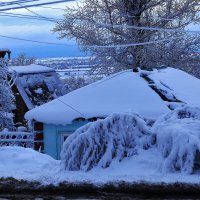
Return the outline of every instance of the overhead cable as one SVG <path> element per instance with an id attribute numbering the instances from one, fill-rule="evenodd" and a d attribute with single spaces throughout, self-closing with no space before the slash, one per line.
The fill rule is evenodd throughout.
<path id="1" fill-rule="evenodd" d="M 9 39 L 18 40 L 22 41 L 35 43 L 44 44 L 50 45 L 65 46 L 78 46 L 76 45 L 71 45 L 67 44 L 69 45 L 62 43 L 47 42 L 43 41 L 33 40 L 21 38 L 8 36 L 2 35 L 0 35 L 0 37 Z"/>
<path id="2" fill-rule="evenodd" d="M 126 44 L 110 45 L 87 45 L 89 46 L 85 45 L 84 47 L 93 48 L 112 48 L 125 47 L 140 46 L 152 44 L 165 42 L 170 41 L 177 39 L 177 37 L 174 38 L 166 39 L 152 41 L 139 43 Z"/>
<path id="3" fill-rule="evenodd" d="M 177 39 L 179 37 L 175 37 L 177 38 L 165 39 L 152 41 L 140 43 L 125 44 L 111 45 L 103 45 L 105 46 L 97 45 L 81 45 L 82 47 L 91 48 L 116 48 L 123 47 L 140 46 L 147 45 L 156 43 L 160 43 L 169 41 Z M 0 37 L 11 39 L 23 41 L 35 43 L 51 45 L 64 46 L 78 46 L 76 45 L 69 45 L 61 43 L 46 42 L 42 41 L 26 39 L 22 38 L 14 37 L 2 35 L 0 35 Z"/>
<path id="4" fill-rule="evenodd" d="M 0 9 L 0 11 L 4 11 L 15 10 L 25 8 L 34 7 L 38 7 L 44 5 L 48 5 L 62 3 L 71 1 L 75 1 L 73 0 L 56 0 L 58 1 L 47 2 L 35 4 L 26 5 L 22 6 L 14 6 L 10 8 L 6 8 Z"/>

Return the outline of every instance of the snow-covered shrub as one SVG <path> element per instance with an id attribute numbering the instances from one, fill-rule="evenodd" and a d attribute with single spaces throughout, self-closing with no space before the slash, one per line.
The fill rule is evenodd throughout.
<path id="1" fill-rule="evenodd" d="M 129 157 L 137 154 L 138 148 L 148 149 L 155 141 L 155 139 L 146 123 L 142 118 L 135 114 L 113 114 L 105 119 L 99 120 L 95 122 L 87 124 L 79 129 L 66 140 L 63 146 L 61 154 L 61 159 L 66 169 L 71 170 L 82 170 L 86 171 L 92 168 L 97 165 L 103 168 L 108 167 L 111 163 L 114 158 L 115 158 L 119 161 L 126 157 Z"/>
<path id="2" fill-rule="evenodd" d="M 13 121 L 13 117 L 12 110 L 16 109 L 15 108 L 14 100 L 14 96 L 11 90 L 11 84 L 12 80 L 9 79 L 12 79 L 8 77 L 8 72 L 7 63 L 5 60 L 5 59 L 0 58 L 0 131 L 4 129 L 5 128 L 13 129 L 14 128 Z"/>
<path id="3" fill-rule="evenodd" d="M 163 162 L 162 170 L 166 172 L 169 171 L 173 172 L 176 171 L 180 171 L 186 173 L 192 173 L 195 169 L 200 163 L 198 158 L 200 154 L 200 109 L 198 108 L 185 106 L 177 109 L 172 112 L 168 114 L 163 116 L 157 120 L 153 126 L 153 131 L 156 135 L 157 145 L 159 150 L 161 151 L 162 155 L 165 159 L 164 164 Z"/>

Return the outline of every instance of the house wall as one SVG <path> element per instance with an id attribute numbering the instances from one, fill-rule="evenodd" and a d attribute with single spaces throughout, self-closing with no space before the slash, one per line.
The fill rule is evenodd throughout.
<path id="1" fill-rule="evenodd" d="M 56 159 L 60 159 L 60 155 L 62 143 L 62 138 L 64 134 L 66 135 L 70 134 L 69 135 L 76 131 L 77 129 L 84 125 L 88 123 L 90 121 L 85 120 L 83 121 L 75 121 L 71 124 L 65 125 L 66 126 L 48 124 L 44 124 L 44 153 L 49 155 Z"/>

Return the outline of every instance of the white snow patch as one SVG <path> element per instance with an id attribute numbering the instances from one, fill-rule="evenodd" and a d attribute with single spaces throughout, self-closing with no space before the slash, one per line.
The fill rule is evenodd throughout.
<path id="1" fill-rule="evenodd" d="M 118 181 L 135 182 L 141 182 L 146 181 L 150 183 L 162 183 L 160 182 L 171 183 L 179 182 L 188 183 L 196 183 L 200 184 L 199 174 L 194 174 L 190 175 L 178 173 L 164 173 L 160 172 L 160 166 L 164 160 L 160 153 L 158 152 L 156 148 L 152 148 L 147 151 L 140 149 L 137 155 L 129 158 L 125 158 L 122 162 L 115 160 L 114 159 L 109 168 L 104 168 L 96 167 L 91 170 L 87 172 L 81 171 L 67 171 L 60 168 L 60 161 L 55 160 L 49 156 L 44 154 L 39 153 L 31 149 L 27 149 L 18 147 L 0 147 L 0 177 L 12 177 L 21 180 L 21 179 L 31 181 L 38 181 L 44 184 L 57 184 L 64 181 L 73 183 L 80 182 L 91 182 L 95 184 L 101 184 L 105 183 Z"/>
<path id="2" fill-rule="evenodd" d="M 55 70 L 49 67 L 39 65 L 33 64 L 26 66 L 11 66 L 10 65 L 9 70 L 12 74 L 13 71 L 17 73 L 18 74 L 25 74 L 40 73 L 51 72 L 55 72 Z"/>
<path id="3" fill-rule="evenodd" d="M 199 93 L 200 89 L 200 80 L 197 78 L 181 70 L 176 69 L 172 68 L 165 68 L 167 69 L 157 70 L 152 71 L 154 72 L 149 72 L 149 76 L 157 85 L 158 83 L 158 87 L 164 84 L 164 85 L 168 87 L 175 97 L 185 103 L 192 106 L 196 106 L 200 107 L 200 97 Z"/>
<path id="4" fill-rule="evenodd" d="M 131 71 L 124 71 L 103 79 L 94 83 L 84 87 L 76 90 L 63 96 L 48 103 L 38 107 L 26 113 L 25 117 L 30 120 L 34 119 L 37 121 L 49 124 L 61 124 L 65 125 L 70 123 L 77 118 L 85 118 L 87 119 L 95 117 L 106 117 L 113 113 L 120 112 L 126 112 L 131 110 L 142 115 L 146 117 L 157 117 L 162 114 L 169 112 L 169 110 L 165 104 L 161 99 L 146 83 L 143 78 L 141 78 L 139 74 L 134 73 Z"/>
<path id="5" fill-rule="evenodd" d="M 0 177 L 12 177 L 18 179 L 23 179 L 31 181 L 38 181 L 47 183 L 51 183 L 52 179 L 51 174 L 54 173 L 54 169 L 59 167 L 59 161 L 54 160 L 54 159 L 47 155 L 44 155 L 35 151 L 32 149 L 25 148 L 21 147 L 1 147 L 0 150 Z"/>

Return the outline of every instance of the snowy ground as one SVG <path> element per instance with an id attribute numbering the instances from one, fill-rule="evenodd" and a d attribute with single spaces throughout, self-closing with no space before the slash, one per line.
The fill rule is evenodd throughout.
<path id="1" fill-rule="evenodd" d="M 180 108 L 158 119 L 151 130 L 153 134 L 156 134 L 157 139 L 155 144 L 146 150 L 142 148 L 138 148 L 138 153 L 128 158 L 124 158 L 120 163 L 115 157 L 108 168 L 101 168 L 101 166 L 97 166 L 86 172 L 82 171 L 69 171 L 65 169 L 63 163 L 54 159 L 47 155 L 41 154 L 30 149 L 26 149 L 18 147 L 4 147 L 0 148 L 0 177 L 12 177 L 16 179 L 21 179 L 31 181 L 37 181 L 46 184 L 58 184 L 62 182 L 76 183 L 79 182 L 90 182 L 99 185 L 106 183 L 124 181 L 128 183 L 138 182 L 159 183 L 174 183 L 178 182 L 183 183 L 200 184 L 200 173 L 196 170 L 192 172 L 190 167 L 194 168 L 194 155 L 200 152 L 200 113 L 199 104 L 200 100 L 198 91 L 200 90 L 199 84 L 199 80 L 187 75 L 183 72 L 168 68 L 160 71 L 149 72 L 148 75 L 154 82 L 157 87 L 166 90 L 166 94 L 170 97 L 173 95 L 182 102 L 196 107 L 183 106 L 180 102 Z M 76 141 L 81 141 L 86 138 L 89 129 L 91 138 L 95 135 L 91 128 L 79 133 L 84 137 Z M 104 128 L 108 133 L 113 132 L 113 125 L 111 130 L 110 125 Z M 146 84 L 145 88 L 149 88 L 147 83 L 137 75 L 140 82 Z M 181 79 L 179 84 L 176 84 L 177 76 Z M 173 73 L 177 73 L 175 77 L 169 78 Z M 95 122 L 97 128 L 102 126 L 97 126 L 99 122 Z M 198 170 L 200 169 L 200 162 L 198 162 Z M 142 134 L 144 129 L 139 128 Z M 168 170 L 163 170 L 166 165 Z M 122 128 L 129 124 L 127 122 Z M 102 123 L 106 124 L 106 119 Z M 122 88 L 121 91 L 126 90 Z M 79 151 L 81 152 L 83 156 L 83 151 Z"/>
<path id="2" fill-rule="evenodd" d="M 7 177 L 12 177 L 16 179 L 21 179 L 31 181 L 37 181 L 43 184 L 57 184 L 61 182 L 69 182 L 73 183 L 78 182 L 90 182 L 99 185 L 110 182 L 126 181 L 127 182 L 138 182 L 161 183 L 159 182 L 172 183 L 178 182 L 187 183 L 196 183 L 200 184 L 199 175 L 189 175 L 178 173 L 161 173 L 160 167 L 163 159 L 156 149 L 152 149 L 148 151 L 141 151 L 139 155 L 128 159 L 124 160 L 120 163 L 116 161 L 112 162 L 111 166 L 106 169 L 99 168 L 97 167 L 88 172 L 74 171 L 66 171 L 60 168 L 60 161 L 55 160 L 47 155 L 41 154 L 31 149 L 26 149 L 19 147 L 2 147 L 0 150 L 0 163 L 1 161 L 0 170 L 0 177 L 6 178 Z"/>

